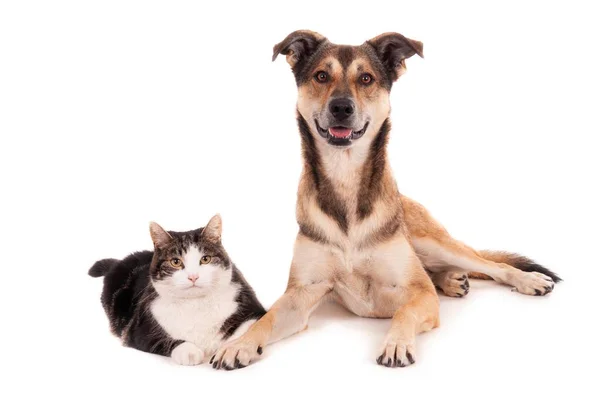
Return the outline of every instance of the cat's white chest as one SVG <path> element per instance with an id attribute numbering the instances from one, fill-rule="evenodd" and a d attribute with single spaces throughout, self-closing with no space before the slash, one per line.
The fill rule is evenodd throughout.
<path id="1" fill-rule="evenodd" d="M 150 309 L 154 317 L 164 330 L 174 339 L 187 341 L 193 343 L 207 354 L 215 352 L 223 341 L 220 329 L 226 319 L 235 312 L 238 306 L 235 301 L 238 291 L 238 285 L 231 285 L 205 297 L 184 299 L 162 296 L 157 297 L 153 302 Z"/>

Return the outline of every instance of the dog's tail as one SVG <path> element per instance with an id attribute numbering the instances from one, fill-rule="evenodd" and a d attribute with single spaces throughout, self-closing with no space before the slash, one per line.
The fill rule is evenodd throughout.
<path id="1" fill-rule="evenodd" d="M 105 259 L 97 261 L 89 270 L 88 273 L 91 277 L 101 277 L 105 275 L 113 266 L 114 266 L 121 261 L 117 259 Z"/>
<path id="2" fill-rule="evenodd" d="M 524 256 L 514 253 L 499 251 L 495 251 L 483 250 L 485 251 L 477 251 L 482 257 L 490 261 L 507 264 L 525 272 L 539 272 L 551 278 L 556 283 L 557 283 L 563 280 L 555 273 L 547 268 Z M 469 273 L 469 277 L 484 279 L 491 279 L 486 275 L 475 273 Z"/>

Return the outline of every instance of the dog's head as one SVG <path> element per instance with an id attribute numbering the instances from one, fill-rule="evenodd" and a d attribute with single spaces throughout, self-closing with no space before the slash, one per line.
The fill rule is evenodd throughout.
<path id="1" fill-rule="evenodd" d="M 389 96 L 392 85 L 405 71 L 405 60 L 416 54 L 423 57 L 423 43 L 405 37 L 397 33 L 384 33 L 358 46 L 335 45 L 323 36 L 313 31 L 301 30 L 292 33 L 273 48 L 273 61 L 280 54 L 284 54 L 294 73 L 298 88 L 298 110 L 313 132 L 334 146 L 345 147 L 364 136 L 374 136 L 390 113 Z"/>

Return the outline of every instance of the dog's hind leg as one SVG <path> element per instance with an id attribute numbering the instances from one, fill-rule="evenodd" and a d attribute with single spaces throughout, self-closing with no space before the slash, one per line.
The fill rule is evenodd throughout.
<path id="1" fill-rule="evenodd" d="M 483 274 L 489 276 L 496 281 L 513 287 L 521 293 L 531 295 L 544 295 L 552 291 L 554 287 L 554 282 L 552 278 L 537 271 L 527 272 L 520 270 L 509 264 L 491 261 L 482 257 L 479 253 L 465 245 L 451 238 L 447 238 L 441 242 L 430 238 L 421 238 L 413 240 L 413 244 L 418 254 L 424 254 L 425 259 L 435 259 L 442 263 L 462 270 L 466 272 L 474 272 Z"/>
<path id="2" fill-rule="evenodd" d="M 544 295 L 552 291 L 554 287 L 554 283 L 560 281 L 559 277 L 547 269 L 522 256 L 500 252 L 479 252 L 452 237 L 438 222 L 434 220 L 423 206 L 403 196 L 402 201 L 407 225 L 410 235 L 412 244 L 427 270 L 435 274 L 449 271 L 456 270 L 488 276 L 498 282 L 512 286 L 521 293 L 532 295 Z M 441 279 L 432 275 L 432 279 Z"/>

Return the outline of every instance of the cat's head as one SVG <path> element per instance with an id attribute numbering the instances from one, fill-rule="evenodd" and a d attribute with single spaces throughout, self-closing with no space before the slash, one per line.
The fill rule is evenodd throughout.
<path id="1" fill-rule="evenodd" d="M 155 249 L 150 269 L 151 282 L 159 294 L 180 297 L 200 297 L 230 283 L 232 274 L 232 264 L 221 242 L 222 223 L 221 218 L 217 213 L 208 223 L 206 227 L 186 232 L 168 232 L 155 222 L 150 222 L 150 232 Z"/>

